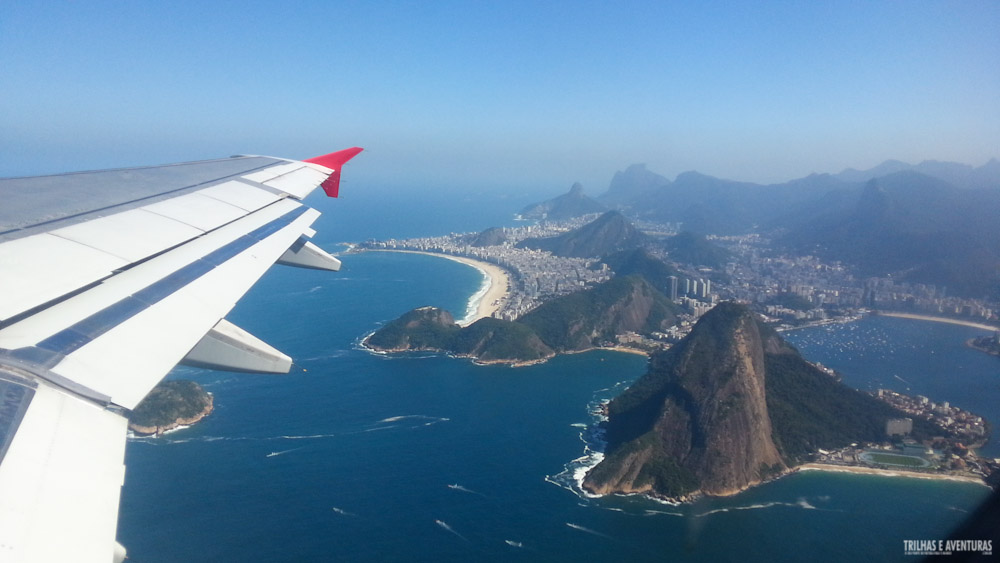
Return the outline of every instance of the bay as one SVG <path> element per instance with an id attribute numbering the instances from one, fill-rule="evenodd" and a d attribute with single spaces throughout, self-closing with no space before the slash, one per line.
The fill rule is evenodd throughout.
<path id="1" fill-rule="evenodd" d="M 422 254 L 368 253 L 343 256 L 344 269 L 336 274 L 273 267 L 228 318 L 296 358 L 296 368 L 287 376 L 240 375 L 180 368 L 169 376 L 196 379 L 215 394 L 216 412 L 197 425 L 160 438 L 130 440 L 126 453 L 127 475 L 122 497 L 119 538 L 135 561 L 571 561 L 587 558 L 646 561 L 780 561 L 905 560 L 902 539 L 940 539 L 989 493 L 987 488 L 973 484 L 810 471 L 797 473 L 737 495 L 676 507 L 634 497 L 586 498 L 574 490 L 571 472 L 583 462 L 599 402 L 613 397 L 645 370 L 645 357 L 613 352 L 593 352 L 559 357 L 545 364 L 521 368 L 474 365 L 466 360 L 431 354 L 376 356 L 357 346 L 362 336 L 413 307 L 431 305 L 462 312 L 482 280 L 476 269 Z M 837 356 L 847 337 L 817 327 L 787 334 L 807 355 L 845 373 L 845 380 L 859 387 L 880 384 L 892 359 L 874 372 L 855 370 L 872 362 Z M 924 344 L 937 354 L 965 356 L 951 334 L 943 334 Z M 913 339 L 905 326 L 888 321 L 880 330 L 889 338 Z M 401 232 L 432 230 L 423 220 L 394 226 Z M 934 382 L 933 374 L 915 378 L 912 367 L 897 367 L 907 380 Z M 994 365 L 968 359 L 974 377 Z M 874 339 L 854 339 L 865 354 Z"/>
<path id="2" fill-rule="evenodd" d="M 844 383 L 861 390 L 873 392 L 883 388 L 914 396 L 922 395 L 937 403 L 945 402 L 981 416 L 995 425 L 1000 418 L 1000 359 L 966 346 L 967 340 L 991 333 L 982 329 L 946 323 L 884 316 L 869 316 L 858 322 L 829 325 L 784 333 L 783 337 L 798 348 L 805 357 L 833 368 L 842 375 Z M 991 457 L 1000 457 L 999 441 L 994 438 L 978 452 Z"/>

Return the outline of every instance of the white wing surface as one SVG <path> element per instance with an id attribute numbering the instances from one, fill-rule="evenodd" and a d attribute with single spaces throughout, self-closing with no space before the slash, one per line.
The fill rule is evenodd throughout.
<path id="1" fill-rule="evenodd" d="M 124 414 L 135 407 L 175 364 L 183 360 L 204 366 L 242 371 L 288 372 L 291 359 L 223 319 L 237 301 L 274 262 L 335 271 L 341 263 L 308 241 L 318 212 L 299 202 L 321 184 L 328 195 L 337 196 L 341 166 L 362 150 L 356 147 L 305 161 L 260 157 L 241 157 L 173 165 L 0 180 L 0 412 L 0 561 L 121 561 L 125 551 L 115 540 L 127 424 Z"/>

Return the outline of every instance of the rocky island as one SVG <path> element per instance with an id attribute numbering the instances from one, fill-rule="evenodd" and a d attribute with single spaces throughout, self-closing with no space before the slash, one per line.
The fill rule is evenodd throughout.
<path id="1" fill-rule="evenodd" d="M 977 350 L 996 356 L 1000 356 L 1000 331 L 998 331 L 992 335 L 980 337 L 972 339 L 967 342 L 967 345 Z"/>
<path id="2" fill-rule="evenodd" d="M 213 411 L 213 397 L 195 382 L 186 380 L 161 381 L 128 416 L 130 430 L 140 435 L 158 435 L 181 426 L 195 424 Z"/>
<path id="3" fill-rule="evenodd" d="M 746 306 L 727 302 L 706 313 L 686 338 L 670 349 L 653 355 L 648 372 L 607 406 L 605 458 L 586 475 L 582 487 L 594 494 L 639 493 L 682 501 L 695 494 L 730 495 L 779 475 L 804 462 L 817 450 L 842 448 L 857 442 L 884 442 L 888 420 L 902 418 L 904 413 L 868 394 L 849 388 L 802 358 L 796 350 L 760 321 Z M 919 440 L 931 438 L 937 431 L 928 421 L 913 419 L 912 436 Z"/>

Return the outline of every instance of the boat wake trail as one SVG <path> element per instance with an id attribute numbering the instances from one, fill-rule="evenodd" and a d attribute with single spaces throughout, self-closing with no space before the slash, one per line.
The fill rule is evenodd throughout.
<path id="1" fill-rule="evenodd" d="M 299 447 L 280 451 L 271 452 L 266 455 L 267 458 L 279 456 L 284 454 L 302 449 L 302 448 L 306 446 Z"/>
<path id="2" fill-rule="evenodd" d="M 343 516 L 353 517 L 357 517 L 357 515 L 348 511 L 345 510 L 338 507 L 331 507 L 333 512 L 334 512 Z"/>
<path id="3" fill-rule="evenodd" d="M 384 428 L 378 425 L 393 424 L 392 427 L 399 426 L 406 424 L 411 424 L 408 428 L 413 429 L 429 426 L 443 422 L 448 422 L 451 420 L 446 417 L 438 417 L 423 415 L 400 415 L 382 419 L 376 422 L 373 429 Z"/>
<path id="4" fill-rule="evenodd" d="M 467 493 L 481 496 L 486 497 L 482 493 L 469 489 L 461 485 L 457 484 L 448 484 L 447 487 L 454 490 Z"/>
<path id="5" fill-rule="evenodd" d="M 456 531 L 449 525 L 445 522 L 441 520 L 435 520 L 435 523 L 443 529 L 458 537 L 464 541 L 468 542 L 468 540 L 463 536 Z"/>
<path id="6" fill-rule="evenodd" d="M 566 522 L 565 524 L 569 527 L 580 531 L 600 537 L 608 539 L 614 539 L 610 537 L 610 536 L 583 526 L 572 523 Z"/>

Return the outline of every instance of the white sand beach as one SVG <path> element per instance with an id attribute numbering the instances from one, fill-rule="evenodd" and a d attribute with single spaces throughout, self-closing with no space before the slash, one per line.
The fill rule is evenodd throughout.
<path id="1" fill-rule="evenodd" d="M 471 266 L 481 271 L 488 279 L 488 286 L 484 292 L 478 292 L 474 297 L 478 300 L 475 313 L 463 319 L 457 319 L 458 325 L 467 326 L 482 318 L 489 317 L 501 309 L 510 289 L 510 280 L 506 270 L 494 264 L 466 257 L 440 253 L 422 251 L 400 250 L 374 250 L 368 249 L 364 251 L 395 252 L 421 254 L 448 259 Z"/>
<path id="2" fill-rule="evenodd" d="M 986 486 L 983 480 L 971 476 L 953 475 L 907 471 L 903 469 L 885 469 L 869 467 L 836 465 L 820 463 L 808 463 L 795 468 L 794 471 L 817 470 L 821 471 L 854 473 L 898 477 L 944 480 L 967 482 Z"/>
<path id="3" fill-rule="evenodd" d="M 960 325 L 992 331 L 1000 330 L 998 327 L 975 322 L 949 318 L 915 314 L 894 312 L 885 312 L 879 311 L 878 315 L 883 316 L 937 322 Z"/>

